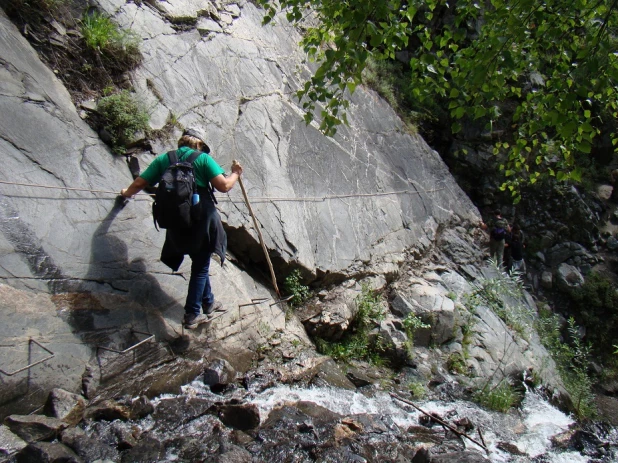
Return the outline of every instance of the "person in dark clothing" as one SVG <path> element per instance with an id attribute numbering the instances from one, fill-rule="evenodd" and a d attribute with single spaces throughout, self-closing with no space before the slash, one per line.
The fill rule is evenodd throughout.
<path id="1" fill-rule="evenodd" d="M 500 209 L 496 209 L 494 212 L 494 217 L 490 220 L 488 224 L 481 222 L 480 225 L 483 230 L 488 230 L 490 237 L 489 246 L 490 254 L 490 258 L 495 259 L 496 265 L 502 267 L 503 263 L 505 244 L 505 239 L 510 230 L 510 227 L 507 220 L 503 218 Z"/>
<path id="2" fill-rule="evenodd" d="M 185 255 L 189 255 L 192 261 L 191 273 L 185 306 L 184 326 L 189 329 L 195 328 L 200 324 L 208 321 L 208 315 L 222 307 L 220 302 L 216 302 L 212 292 L 209 277 L 210 260 L 212 253 L 217 253 L 223 265 L 227 246 L 227 237 L 222 225 L 221 220 L 209 191 L 210 185 L 220 192 L 227 192 L 233 188 L 243 171 L 242 165 L 235 163 L 232 167 L 232 172 L 228 177 L 210 155 L 210 149 L 204 140 L 204 136 L 196 129 L 186 129 L 178 142 L 177 156 L 180 161 L 188 159 L 194 151 L 202 151 L 193 164 L 194 175 L 202 206 L 201 218 L 187 230 L 168 228 L 161 256 L 161 261 L 175 271 L 180 267 Z M 130 198 L 149 185 L 154 186 L 160 181 L 161 177 L 170 164 L 167 152 L 156 157 L 143 173 L 138 176 L 128 188 L 121 190 L 120 196 Z"/>
<path id="3" fill-rule="evenodd" d="M 509 237 L 508 246 L 510 250 L 512 262 L 510 271 L 525 274 L 526 270 L 523 253 L 525 245 L 524 234 L 517 223 L 515 224 Z"/>

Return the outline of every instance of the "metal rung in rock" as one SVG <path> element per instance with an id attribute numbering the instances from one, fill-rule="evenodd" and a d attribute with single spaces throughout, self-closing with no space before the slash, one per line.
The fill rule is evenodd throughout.
<path id="1" fill-rule="evenodd" d="M 16 374 L 25 371 L 52 358 L 56 355 L 54 353 L 33 339 L 29 339 L 29 344 L 33 343 L 37 345 L 44 350 L 52 355 L 43 359 L 30 364 L 24 367 L 13 372 L 7 372 L 1 369 L 0 368 L 0 373 L 4 374 L 8 376 L 12 376 Z"/>
<path id="2" fill-rule="evenodd" d="M 133 350 L 139 346 L 149 341 L 155 337 L 155 335 L 147 332 L 143 332 L 131 329 L 131 333 L 143 334 L 149 337 L 122 351 L 114 349 L 101 346 L 97 346 L 97 349 L 101 349 L 113 352 L 119 354 L 124 354 L 129 352 Z"/>

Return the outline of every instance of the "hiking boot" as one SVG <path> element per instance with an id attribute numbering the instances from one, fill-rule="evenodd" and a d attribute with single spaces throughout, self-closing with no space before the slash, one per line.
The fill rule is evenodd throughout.
<path id="1" fill-rule="evenodd" d="M 184 321 L 184 327 L 188 329 L 193 329 L 203 323 L 207 322 L 208 320 L 207 316 L 203 314 L 185 314 Z"/>
<path id="2" fill-rule="evenodd" d="M 210 304 L 206 307 L 203 307 L 203 313 L 208 316 L 212 315 L 215 311 L 222 311 L 223 309 L 222 303 L 218 301 L 214 301 L 214 302 Z"/>

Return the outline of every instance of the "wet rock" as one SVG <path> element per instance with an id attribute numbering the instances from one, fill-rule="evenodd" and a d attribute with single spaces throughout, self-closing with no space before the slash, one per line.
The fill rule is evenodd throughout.
<path id="1" fill-rule="evenodd" d="M 260 422 L 259 410 L 255 404 L 228 404 L 220 406 L 218 413 L 219 419 L 226 425 L 242 430 L 248 430 L 256 428 L 259 426 Z"/>
<path id="2" fill-rule="evenodd" d="M 316 366 L 313 372 L 313 378 L 311 379 L 310 384 L 316 386 L 332 386 L 350 390 L 356 389 L 355 385 L 348 379 L 336 363 L 332 359 L 326 360 L 328 361 L 323 362 Z"/>
<path id="3" fill-rule="evenodd" d="M 84 415 L 86 419 L 112 421 L 117 419 L 122 420 L 127 420 L 130 418 L 131 414 L 130 408 L 113 400 L 105 400 L 91 407 L 88 407 Z"/>
<path id="4" fill-rule="evenodd" d="M 480 453 L 473 451 L 464 451 L 462 452 L 458 452 L 446 453 L 438 455 L 432 455 L 430 462 L 433 463 L 487 463 L 491 462 Z"/>
<path id="5" fill-rule="evenodd" d="M 429 443 L 438 444 L 442 442 L 444 434 L 442 429 L 436 429 L 428 428 L 424 426 L 410 426 L 407 430 L 411 437 L 413 441 L 423 443 Z"/>
<path id="6" fill-rule="evenodd" d="M 521 451 L 515 444 L 507 442 L 498 442 L 497 447 L 499 449 L 506 452 L 512 454 L 510 455 L 523 456 L 527 456 L 527 453 Z"/>
<path id="7" fill-rule="evenodd" d="M 204 372 L 203 381 L 206 385 L 210 386 L 211 390 L 216 391 L 223 389 L 224 387 L 236 380 L 236 372 L 230 363 L 223 359 L 216 359 L 207 366 Z"/>
<path id="8" fill-rule="evenodd" d="M 141 433 L 140 429 L 136 426 L 131 427 L 127 427 L 126 423 L 122 423 L 117 421 L 112 424 L 111 429 L 116 439 L 117 445 L 118 450 L 126 450 L 134 447 L 138 444 L 138 439 Z"/>
<path id="9" fill-rule="evenodd" d="M 415 454 L 412 460 L 412 463 L 430 463 L 431 459 L 431 457 L 428 449 L 424 447 L 421 447 Z"/>
<path id="10" fill-rule="evenodd" d="M 16 463 L 84 463 L 84 461 L 69 448 L 61 443 L 56 443 L 38 442 L 40 443 L 30 444 L 18 453 L 16 457 Z"/>
<path id="11" fill-rule="evenodd" d="M 56 388 L 50 392 L 47 402 L 44 407 L 44 413 L 49 416 L 60 419 L 70 425 L 75 425 L 82 420 L 84 411 L 86 407 L 86 402 L 84 398 L 77 394 L 71 393 L 62 389 Z"/>
<path id="12" fill-rule="evenodd" d="M 116 461 L 118 457 L 118 452 L 100 440 L 89 437 L 81 428 L 73 427 L 63 431 L 61 437 L 61 442 L 71 449 L 81 458 L 86 462 L 90 462 L 98 460 L 109 460 Z"/>
<path id="13" fill-rule="evenodd" d="M 244 449 L 240 447 L 233 445 L 228 445 L 226 451 L 217 457 L 215 461 L 217 463 L 252 463 L 252 457 L 251 453 Z"/>
<path id="14" fill-rule="evenodd" d="M 210 413 L 210 409 L 214 405 L 214 401 L 201 398 L 175 397 L 176 398 L 165 399 L 161 400 L 156 407 L 155 412 L 151 415 L 156 424 L 156 429 L 163 432 L 171 430 L 197 417 Z"/>
<path id="15" fill-rule="evenodd" d="M 13 433 L 30 443 L 45 440 L 50 440 L 54 438 L 64 429 L 68 427 L 66 423 L 59 419 L 38 415 L 11 415 L 5 419 L 5 423 Z"/>
<path id="16" fill-rule="evenodd" d="M 346 377 L 357 387 L 362 387 L 367 386 L 373 384 L 373 380 L 367 375 L 363 372 L 356 368 L 352 368 L 346 373 Z"/>
<path id="17" fill-rule="evenodd" d="M 133 420 L 141 419 L 153 413 L 154 411 L 154 406 L 150 400 L 145 396 L 139 396 L 141 397 L 131 400 L 129 405 L 130 413 L 130 418 Z"/>
<path id="18" fill-rule="evenodd" d="M 22 449 L 27 446 L 27 443 L 11 431 L 8 427 L 4 425 L 0 425 L 0 455 L 9 455 L 14 453 Z"/>
<path id="19" fill-rule="evenodd" d="M 127 451 L 122 453 L 120 463 L 148 463 L 162 461 L 165 455 L 165 452 L 163 444 L 153 437 L 147 436 L 142 438 L 136 446 Z"/>

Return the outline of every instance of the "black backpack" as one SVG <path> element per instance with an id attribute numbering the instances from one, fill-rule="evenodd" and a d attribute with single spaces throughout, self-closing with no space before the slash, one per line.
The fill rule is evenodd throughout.
<path id="1" fill-rule="evenodd" d="M 503 227 L 499 226 L 495 226 L 492 230 L 491 233 L 491 237 L 496 241 L 504 240 L 506 238 L 507 234 L 507 230 Z"/>
<path id="2" fill-rule="evenodd" d="M 185 161 L 179 161 L 176 150 L 167 153 L 170 164 L 163 174 L 158 184 L 153 205 L 153 217 L 156 228 L 173 229 L 188 229 L 200 218 L 201 203 L 192 204 L 193 195 L 198 193 L 193 171 L 193 162 L 203 153 L 195 150 Z"/>

